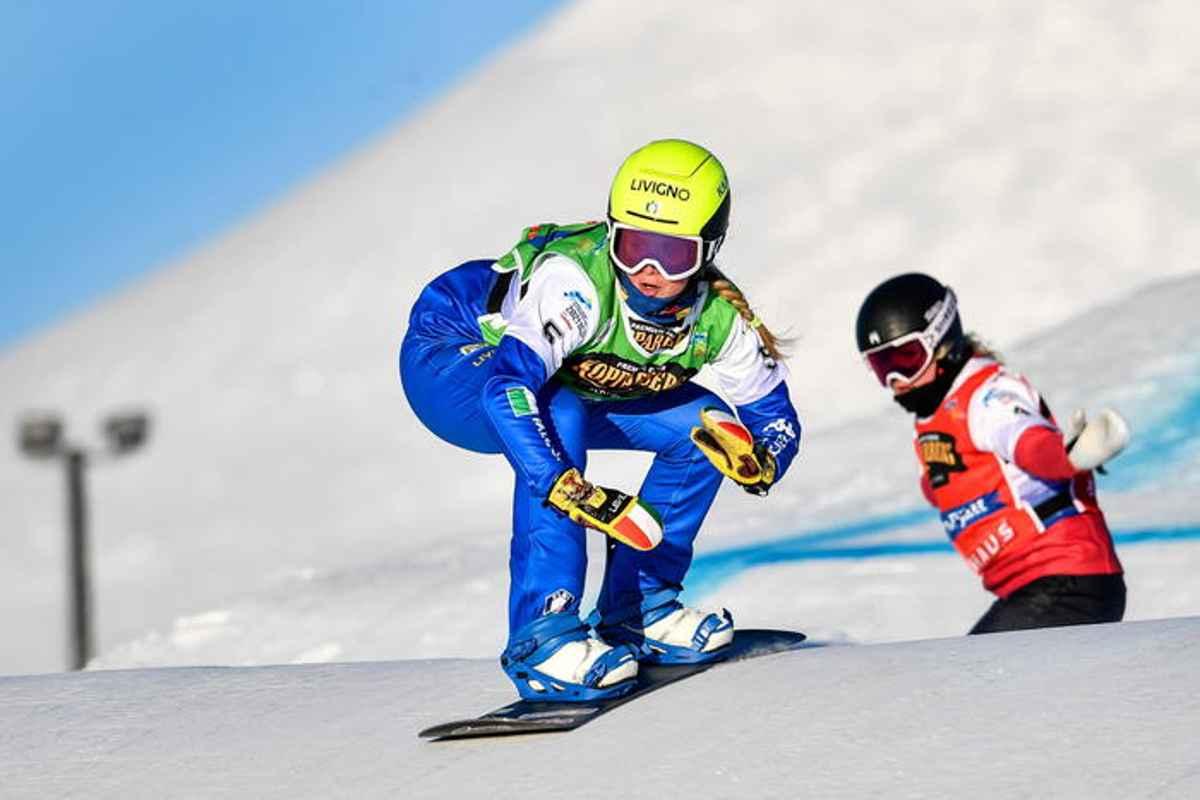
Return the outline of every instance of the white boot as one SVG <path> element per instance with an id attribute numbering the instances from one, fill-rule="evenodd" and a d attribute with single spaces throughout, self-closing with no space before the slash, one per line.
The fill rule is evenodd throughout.
<path id="1" fill-rule="evenodd" d="M 569 642 L 557 649 L 549 658 L 532 666 L 539 672 L 548 677 L 570 684 L 586 684 L 585 679 L 594 666 L 614 648 L 597 639 L 589 638 Z M 596 684 L 594 688 L 605 688 L 637 676 L 638 666 L 635 658 L 631 657 L 614 667 L 610 667 Z M 535 683 L 537 679 L 531 679 L 531 683 Z"/>
<path id="2" fill-rule="evenodd" d="M 644 633 L 648 645 L 653 649 L 656 642 L 673 647 L 693 649 L 700 653 L 712 653 L 730 644 L 734 636 L 734 627 L 731 619 L 719 612 L 685 607 L 681 607 L 645 628 Z M 719 625 L 714 626 L 713 619 L 721 620 Z M 700 648 L 696 648 L 697 643 L 701 643 Z"/>
<path id="3" fill-rule="evenodd" d="M 661 606 L 614 624 L 599 624 L 595 630 L 606 641 L 613 644 L 627 644 L 640 650 L 640 659 L 649 663 L 666 664 L 699 663 L 721 659 L 734 637 L 734 625 L 732 617 L 727 610 L 713 611 L 684 607 L 676 601 L 671 600 Z"/>

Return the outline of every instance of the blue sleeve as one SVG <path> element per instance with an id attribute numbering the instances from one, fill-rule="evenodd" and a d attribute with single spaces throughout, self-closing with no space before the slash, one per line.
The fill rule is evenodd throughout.
<path id="1" fill-rule="evenodd" d="M 563 446 L 546 421 L 536 402 L 536 393 L 546 382 L 546 365 L 532 349 L 514 337 L 503 336 L 494 357 L 493 376 L 483 385 L 481 401 L 486 416 L 519 480 L 523 480 L 535 493 L 546 497 L 560 474 L 572 466 Z"/>
<path id="2" fill-rule="evenodd" d="M 782 478 L 798 452 L 801 434 L 801 427 L 796 411 L 791 402 L 786 383 L 781 382 L 770 392 L 754 402 L 736 406 L 739 417 L 744 425 L 751 431 L 756 443 L 760 443 L 775 457 L 777 464 L 776 482 Z"/>

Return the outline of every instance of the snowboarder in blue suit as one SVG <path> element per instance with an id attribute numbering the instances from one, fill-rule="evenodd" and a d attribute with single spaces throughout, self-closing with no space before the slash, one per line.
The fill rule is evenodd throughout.
<path id="1" fill-rule="evenodd" d="M 696 536 L 725 474 L 752 494 L 765 495 L 784 473 L 799 449 L 800 425 L 785 384 L 786 370 L 774 336 L 753 313 L 743 295 L 713 264 L 727 229 L 731 198 L 725 169 L 708 150 L 684 140 L 657 140 L 636 151 L 623 162 L 612 185 L 607 222 L 534 226 L 499 260 L 469 261 L 439 276 L 425 288 L 414 307 L 400 353 L 400 375 L 409 403 L 423 424 L 440 438 L 473 452 L 503 453 L 516 473 L 510 565 L 509 639 L 500 663 L 526 699 L 580 701 L 618 696 L 633 688 L 638 662 L 689 663 L 720 659 L 734 638 L 731 614 L 685 607 L 679 600 Z M 656 455 L 637 495 L 594 485 L 584 478 L 589 449 L 642 450 Z M 597 529 L 609 537 L 605 576 L 595 611 L 586 624 L 579 615 L 586 565 L 585 528 Z M 727 401 L 690 379 L 706 365 Z"/>

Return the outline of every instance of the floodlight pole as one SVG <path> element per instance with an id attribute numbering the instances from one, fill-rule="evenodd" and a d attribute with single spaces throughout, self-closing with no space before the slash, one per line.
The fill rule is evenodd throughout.
<path id="1" fill-rule="evenodd" d="M 92 622 L 92 593 L 89 558 L 86 470 L 91 458 L 88 449 L 64 441 L 62 420 L 54 413 L 27 414 L 19 423 L 18 432 L 19 449 L 26 455 L 36 459 L 61 459 L 66 469 L 68 534 L 68 634 L 71 640 L 71 670 L 83 670 L 94 653 Z M 95 451 L 97 455 L 117 458 L 139 449 L 146 442 L 149 426 L 149 416 L 144 412 L 137 410 L 110 416 L 104 422 L 103 429 L 107 444 L 107 452 Z"/>
<path id="2" fill-rule="evenodd" d="M 91 620 L 91 585 L 88 554 L 88 523 L 85 473 L 87 464 L 86 452 L 77 448 L 70 448 L 65 454 L 64 462 L 66 466 L 68 490 L 68 515 L 70 530 L 69 565 L 70 583 L 70 613 L 69 628 L 72 632 L 71 653 L 71 670 L 83 670 L 93 654 L 93 640 Z"/>

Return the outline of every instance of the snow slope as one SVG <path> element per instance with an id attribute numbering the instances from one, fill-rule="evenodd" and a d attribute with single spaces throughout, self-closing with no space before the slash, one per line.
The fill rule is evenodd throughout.
<path id="1" fill-rule="evenodd" d="M 1194 303 L 1075 317 L 1158 281 L 1194 274 L 1200 242 L 1200 124 L 1184 110 L 1200 107 L 1200 12 L 1193 2 L 928 2 L 893 7 L 857 0 L 829 6 L 778 2 L 729 3 L 721 14 L 698 14 L 684 1 L 618 4 L 591 0 L 570 7 L 420 116 L 209 247 L 53 331 L 0 355 L 0 420 L 33 406 L 63 409 L 81 436 L 110 408 L 144 404 L 156 413 L 155 443 L 143 455 L 93 471 L 101 664 L 242 663 L 492 654 L 500 641 L 510 478 L 497 459 L 465 454 L 432 439 L 412 418 L 395 379 L 394 359 L 408 307 L 422 283 L 459 260 L 502 251 L 530 221 L 597 217 L 616 162 L 644 140 L 668 134 L 696 137 L 719 151 L 733 175 L 735 228 L 723 256 L 765 320 L 796 337 L 792 389 L 807 425 L 805 452 L 786 482 L 765 504 L 727 491 L 700 543 L 703 553 L 916 509 L 905 426 L 855 358 L 849 327 L 858 301 L 877 280 L 903 268 L 929 269 L 956 286 L 969 322 L 1011 353 L 1060 408 L 1104 398 L 1157 419 L 1173 419 L 1171 404 L 1195 373 L 1193 337 L 1171 352 L 1142 333 L 1150 327 L 1194 331 Z M 796 562 L 721 585 L 743 623 L 770 623 L 776 612 L 860 641 L 962 631 L 987 600 L 950 556 L 918 555 L 896 561 Z M 1 673 L 43 671 L 61 666 L 61 479 L 0 447 Z M 1131 612 L 1200 613 L 1193 584 L 1175 582 L 1197 556 L 1185 541 L 1129 550 L 1134 588 Z M 1190 493 L 1150 456 L 1141 458 L 1145 479 L 1127 504 L 1112 492 L 1107 506 L 1122 526 L 1194 522 Z M 596 458 L 594 477 L 632 487 L 644 459 Z M 1092 348 L 1088 336 L 1119 324 L 1127 333 L 1115 354 Z M 1191 470 L 1196 453 L 1176 442 L 1172 469 Z M 933 532 L 913 523 L 896 535 L 928 540 Z M 1073 317 L 1068 336 L 1034 336 Z"/>
<path id="2" fill-rule="evenodd" d="M 0 678 L 0 794 L 11 799 L 55 797 L 124 798 L 130 797 L 579 798 L 635 797 L 790 798 L 936 797 L 1193 798 L 1200 794 L 1200 754 L 1195 745 L 1195 724 L 1200 715 L 1200 617 L 871 646 L 814 648 L 719 668 L 629 704 L 575 732 L 485 741 L 430 743 L 415 738 L 422 727 L 506 703 L 510 689 L 491 660 L 408 661 L 283 667 L 161 669 Z"/>

